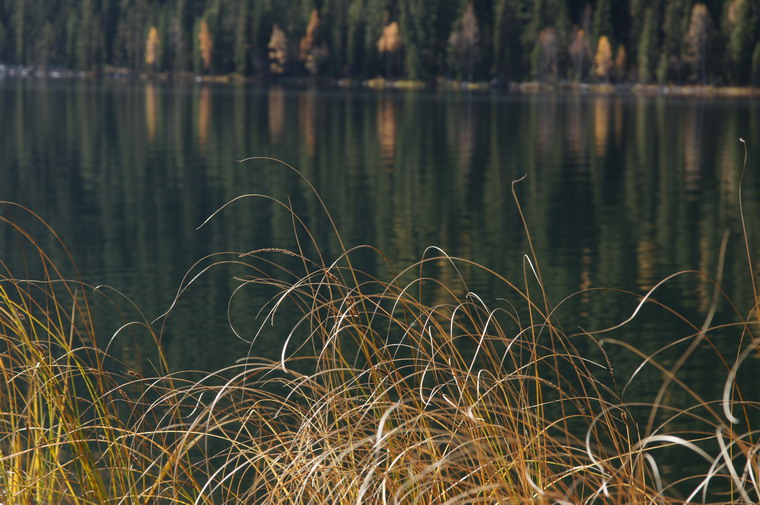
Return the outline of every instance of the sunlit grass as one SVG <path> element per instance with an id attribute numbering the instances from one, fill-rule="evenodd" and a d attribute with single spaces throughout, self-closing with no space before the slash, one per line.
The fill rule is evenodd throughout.
<path id="1" fill-rule="evenodd" d="M 18 230 L 35 251 L 43 276 L 37 279 L 17 279 L 8 271 L 0 279 L 0 504 L 46 503 L 316 504 L 602 503 L 641 504 L 697 502 L 752 503 L 760 500 L 757 434 L 752 423 L 757 417 L 757 390 L 741 390 L 735 378 L 758 346 L 751 331 L 756 305 L 746 318 L 737 313 L 735 324 L 712 325 L 716 305 L 726 302 L 720 288 L 722 265 L 717 265 L 712 303 L 701 321 L 691 324 L 673 307 L 664 312 L 686 321 L 692 332 L 679 336 L 686 349 L 675 362 L 660 361 L 660 353 L 646 354 L 633 343 L 614 340 L 614 329 L 635 322 L 641 308 L 657 302 L 656 295 L 666 279 L 644 294 L 632 294 L 632 314 L 616 327 L 588 332 L 556 315 L 564 302 L 553 304 L 529 239 L 521 279 L 507 279 L 465 258 L 453 258 L 431 247 L 416 264 L 383 273 L 361 271 L 355 257 L 381 253 L 368 246 L 346 250 L 337 258 L 324 258 L 300 219 L 292 214 L 299 245 L 293 249 L 264 249 L 218 258 L 218 264 L 233 262 L 247 269 L 238 289 L 276 293 L 261 311 L 255 338 L 273 330 L 274 319 L 290 322 L 276 359 L 248 357 L 212 374 L 171 373 L 162 357 L 152 378 L 121 369 L 105 351 L 120 334 L 95 337 L 88 302 L 92 289 L 63 275 L 30 235 Z M 724 356 L 715 350 L 715 365 L 726 372 L 722 396 L 705 399 L 677 374 L 696 350 L 713 346 L 712 334 L 733 327 L 742 335 L 736 355 Z M 625 402 L 623 392 L 644 367 L 660 372 L 660 390 L 647 402 Z M 468 290 L 464 270 L 490 276 L 511 294 L 496 300 Z M 628 377 L 615 376 L 608 349 L 627 350 L 643 364 Z M 669 471 L 677 451 L 697 474 L 684 476 Z M 191 272 L 179 288 L 179 297 L 198 276 Z M 247 194 L 227 204 L 244 205 Z M 441 282 L 440 269 L 453 273 Z M 150 334 L 151 324 L 138 322 Z"/>

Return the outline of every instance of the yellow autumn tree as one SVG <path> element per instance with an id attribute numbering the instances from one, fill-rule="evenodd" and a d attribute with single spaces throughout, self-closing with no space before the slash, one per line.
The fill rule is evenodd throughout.
<path id="1" fill-rule="evenodd" d="M 305 36 L 301 39 L 299 47 L 299 56 L 302 61 L 306 61 L 307 60 L 316 41 L 316 34 L 320 24 L 319 16 L 317 10 L 313 9 L 308 23 Z"/>
<path id="2" fill-rule="evenodd" d="M 382 34 L 377 43 L 377 48 L 380 53 L 395 53 L 400 49 L 401 43 L 401 37 L 398 23 L 394 21 L 384 27 Z"/>
<path id="3" fill-rule="evenodd" d="M 618 48 L 615 59 L 614 66 L 614 71 L 616 79 L 621 80 L 625 79 L 625 75 L 627 63 L 627 53 L 625 49 L 624 45 L 620 44 Z"/>
<path id="4" fill-rule="evenodd" d="M 329 54 L 326 46 L 321 40 L 320 27 L 321 29 L 321 22 L 317 10 L 313 9 L 307 27 L 305 36 L 301 40 L 299 46 L 299 59 L 303 62 L 306 69 L 312 74 L 317 74 L 321 65 L 327 58 Z"/>
<path id="5" fill-rule="evenodd" d="M 273 27 L 272 35 L 268 44 L 270 65 L 270 71 L 274 74 L 283 74 L 288 61 L 289 43 L 288 38 L 284 31 L 276 24 Z"/>
<path id="6" fill-rule="evenodd" d="M 201 59 L 204 70 L 209 70 L 211 66 L 213 46 L 213 39 L 207 23 L 205 19 L 202 19 L 200 24 L 199 37 L 199 47 Z"/>
<path id="7" fill-rule="evenodd" d="M 394 66 L 396 66 L 395 60 L 401 46 L 401 36 L 398 22 L 394 21 L 385 26 L 381 36 L 377 43 L 377 48 L 380 54 L 384 56 L 386 69 L 386 78 L 392 78 Z"/>
<path id="8" fill-rule="evenodd" d="M 611 45 L 607 36 L 603 35 L 599 38 L 595 59 L 595 74 L 606 81 L 608 81 L 610 77 L 613 64 L 613 55 Z"/>
<path id="9" fill-rule="evenodd" d="M 151 67 L 155 67 L 158 58 L 159 46 L 160 44 L 158 31 L 155 26 L 151 26 L 149 30 L 147 39 L 146 44 L 145 63 Z"/>

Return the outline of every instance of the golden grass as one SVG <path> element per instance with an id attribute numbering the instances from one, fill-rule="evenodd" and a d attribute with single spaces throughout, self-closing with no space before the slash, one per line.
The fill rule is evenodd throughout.
<path id="1" fill-rule="evenodd" d="M 233 258 L 251 269 L 242 284 L 278 292 L 264 309 L 267 322 L 283 310 L 294 323 L 276 361 L 251 357 L 203 378 L 169 371 L 164 363 L 150 379 L 112 371 L 102 342 L 94 340 L 85 285 L 66 279 L 38 246 L 38 259 L 46 274 L 42 280 L 15 279 L 9 271 L 0 280 L 0 504 L 46 503 L 315 504 L 605 503 L 648 504 L 695 502 L 750 503 L 760 500 L 758 446 L 751 422 L 757 415 L 756 391 L 740 391 L 733 378 L 757 345 L 750 331 L 753 314 L 736 321 L 744 339 L 733 360 L 717 355 L 716 364 L 726 369 L 723 397 L 704 399 L 677 375 L 693 351 L 711 343 L 713 313 L 720 296 L 718 275 L 712 308 L 684 339 L 689 345 L 679 361 L 667 365 L 602 331 L 566 333 L 558 320 L 532 247 L 523 260 L 524 276 L 515 282 L 464 258 L 453 258 L 432 247 L 419 262 L 382 279 L 353 267 L 353 260 L 371 247 L 348 250 L 332 261 L 305 252 L 317 248 L 304 244 L 293 250 L 261 249 Z M 604 347 L 626 347 L 663 376 L 659 394 L 648 403 L 624 402 Z M 485 271 L 512 293 L 508 300 L 492 301 L 463 289 L 457 275 L 464 268 Z M 702 471 L 679 482 L 671 481 L 662 458 L 674 449 L 704 463 Z M 455 272 L 454 281 L 445 284 L 427 273 L 430 266 L 444 263 Z M 653 299 L 660 283 L 644 295 L 633 295 L 638 304 L 627 324 Z M 677 408 L 665 401 L 666 392 L 676 389 L 690 404 Z M 301 266 L 280 276 L 266 272 L 295 259 Z M 677 421 L 689 418 L 689 430 Z M 304 224 L 293 214 L 296 228 Z"/>

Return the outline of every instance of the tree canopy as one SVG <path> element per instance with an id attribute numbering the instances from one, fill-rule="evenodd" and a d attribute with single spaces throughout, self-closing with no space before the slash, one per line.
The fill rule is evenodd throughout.
<path id="1" fill-rule="evenodd" d="M 587 0 L 211 0 L 0 0 L 0 64 L 60 66 L 77 70 L 101 70 L 110 66 L 139 71 L 215 73 L 250 75 L 313 75 L 337 78 L 366 78 L 377 77 L 432 79 L 440 77 L 474 80 L 524 81 L 528 79 L 678 83 L 746 84 L 760 80 L 760 0 Z"/>

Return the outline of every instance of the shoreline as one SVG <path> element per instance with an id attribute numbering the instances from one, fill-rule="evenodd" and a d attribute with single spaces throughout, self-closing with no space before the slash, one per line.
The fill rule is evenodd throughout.
<path id="1" fill-rule="evenodd" d="M 692 96 L 701 97 L 760 97 L 760 87 L 746 86 L 686 85 L 665 84 L 599 83 L 565 82 L 553 83 L 534 81 L 501 83 L 496 80 L 475 82 L 459 81 L 440 78 L 430 81 L 399 79 L 391 81 L 382 77 L 367 79 L 345 78 L 338 79 L 311 77 L 280 77 L 276 76 L 258 77 L 229 74 L 200 75 L 195 73 L 137 72 L 122 68 L 108 68 L 98 71 L 82 71 L 52 67 L 16 66 L 0 64 L 0 79 L 101 80 L 132 80 L 166 82 L 192 82 L 214 84 L 257 84 L 261 85 L 282 84 L 297 86 L 315 86 L 329 88 L 386 90 L 440 90 L 456 92 L 490 92 L 497 91 L 520 94 L 571 93 L 602 95 Z"/>

